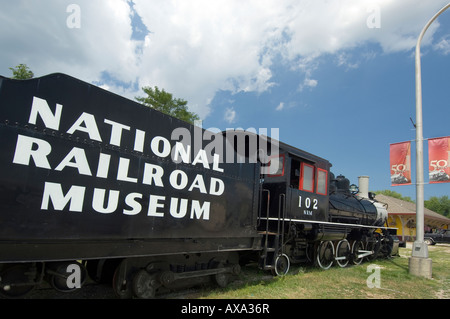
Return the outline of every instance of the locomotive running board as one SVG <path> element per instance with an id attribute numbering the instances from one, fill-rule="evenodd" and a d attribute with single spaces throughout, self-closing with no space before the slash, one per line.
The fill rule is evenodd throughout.
<path id="1" fill-rule="evenodd" d="M 330 225 L 340 226 L 357 227 L 377 229 L 397 229 L 399 228 L 380 226 L 373 226 L 357 224 L 340 223 L 330 222 L 315 221 L 309 220 L 294 219 L 282 218 L 280 219 L 272 217 L 267 218 L 265 217 L 258 217 L 258 219 L 263 220 L 276 221 L 281 220 L 286 222 L 305 223 L 317 224 Z"/>

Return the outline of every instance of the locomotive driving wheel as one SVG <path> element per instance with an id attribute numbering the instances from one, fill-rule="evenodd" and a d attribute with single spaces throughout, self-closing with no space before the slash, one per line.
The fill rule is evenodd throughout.
<path id="1" fill-rule="evenodd" d="M 349 262 L 350 250 L 350 246 L 349 242 L 345 239 L 340 241 L 339 241 L 336 247 L 336 257 L 335 259 L 338 265 L 343 268 L 347 266 Z"/>
<path id="2" fill-rule="evenodd" d="M 323 269 L 328 269 L 333 265 L 334 261 L 335 250 L 332 241 L 325 241 L 321 242 L 317 249 L 316 254 L 316 261 L 318 266 Z"/>
<path id="3" fill-rule="evenodd" d="M 353 242 L 352 248 L 352 252 L 353 256 L 352 261 L 354 265 L 360 265 L 362 262 L 364 258 L 365 257 L 359 257 L 358 259 L 358 255 L 364 250 L 364 245 L 363 241 L 359 240 L 357 240 Z"/>
<path id="4" fill-rule="evenodd" d="M 370 255 L 366 257 L 368 261 L 371 261 L 377 258 L 381 248 L 381 238 L 380 234 L 376 233 L 374 233 L 374 236 L 367 241 L 366 248 L 368 251 L 372 251 L 373 253 Z"/>

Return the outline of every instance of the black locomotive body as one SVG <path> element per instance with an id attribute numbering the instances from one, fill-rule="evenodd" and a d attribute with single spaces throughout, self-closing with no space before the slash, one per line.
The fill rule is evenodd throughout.
<path id="1" fill-rule="evenodd" d="M 204 130 L 63 74 L 55 74 L 44 77 L 25 81 L 0 79 L 0 141 L 2 148 L 0 159 L 0 260 L 4 264 L 32 262 L 29 267 L 39 274 L 41 262 L 58 264 L 52 268 L 60 269 L 70 260 L 100 260 L 98 267 L 116 267 L 118 263 L 124 263 L 116 289 L 120 295 L 129 296 L 131 292 L 131 274 L 136 268 L 153 267 L 168 272 L 172 269 L 201 270 L 211 275 L 233 270 L 233 266 L 238 266 L 238 250 L 255 250 L 260 242 L 256 227 L 259 187 L 259 171 L 256 164 L 227 164 L 216 155 L 208 156 Z M 14 296 L 13 281 L 20 270 L 30 273 L 23 263 L 12 270 L 4 269 L 1 275 L 3 291 Z M 151 277 L 141 275 L 136 285 L 150 283 Z M 93 273 L 102 273 L 101 269 L 94 269 Z M 159 264 L 152 266 L 152 259 Z M 166 256 L 178 256 L 172 259 Z"/>
<path id="2" fill-rule="evenodd" d="M 263 235 L 261 267 L 272 270 L 276 275 L 287 273 L 291 262 L 312 262 L 322 268 L 327 269 L 336 263 L 343 268 L 350 263 L 359 264 L 365 258 L 372 259 L 379 255 L 389 256 L 396 253 L 398 246 L 395 230 L 384 226 L 387 220 L 386 205 L 369 198 L 355 195 L 347 178 L 340 176 L 336 177 L 330 172 L 331 165 L 327 160 L 282 143 L 280 143 L 280 153 L 277 158 L 278 172 L 267 175 L 262 181 L 262 202 L 259 219 L 259 231 Z"/>
<path id="3" fill-rule="evenodd" d="M 349 261 L 358 262 L 383 250 L 388 256 L 393 249 L 392 238 L 388 236 L 381 207 L 372 200 L 354 197 L 330 172 L 331 165 L 328 161 L 281 143 L 271 160 L 279 166 L 269 174 L 260 175 L 260 161 L 241 161 L 250 154 L 240 154 L 236 147 L 228 147 L 234 138 L 219 141 L 220 134 L 214 134 L 63 74 L 53 74 L 40 78 L 23 81 L 0 78 L 0 140 L 2 147 L 0 164 L 0 294 L 9 297 L 22 296 L 46 279 L 58 290 L 69 291 L 73 289 L 68 282 L 73 264 L 81 270 L 81 277 L 86 278 L 85 267 L 94 280 L 113 279 L 113 288 L 120 297 L 153 297 L 157 291 L 213 279 L 220 285 L 226 285 L 229 276 L 239 272 L 239 262 L 256 255 L 261 267 L 282 275 L 288 271 L 290 262 L 314 260 L 323 268 L 335 262 L 345 266 Z M 384 244 L 389 237 L 390 245 Z"/>

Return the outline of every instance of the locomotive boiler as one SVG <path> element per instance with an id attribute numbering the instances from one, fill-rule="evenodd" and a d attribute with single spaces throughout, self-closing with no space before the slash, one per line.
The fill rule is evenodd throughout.
<path id="1" fill-rule="evenodd" d="M 386 207 L 372 198 L 361 196 L 351 192 L 348 180 L 341 176 L 334 177 L 330 170 L 331 164 L 326 160 L 275 140 L 257 136 L 258 143 L 269 143 L 267 154 L 249 144 L 255 137 L 246 132 L 238 132 L 214 134 L 64 74 L 53 74 L 39 78 L 21 81 L 0 77 L 0 171 L 0 295 L 7 297 L 21 297 L 47 280 L 57 291 L 68 292 L 80 287 L 69 283 L 69 278 L 78 270 L 82 281 L 88 276 L 97 281 L 111 281 L 114 290 L 120 298 L 151 298 L 160 292 L 212 280 L 221 286 L 226 286 L 230 277 L 238 274 L 242 265 L 251 260 L 278 275 L 287 274 L 291 263 L 311 262 L 325 269 L 336 263 L 341 267 L 381 255 L 388 256 L 395 253 L 397 245 L 393 230 L 385 226 L 387 216 Z M 244 144 L 243 148 L 235 146 L 237 140 Z"/>

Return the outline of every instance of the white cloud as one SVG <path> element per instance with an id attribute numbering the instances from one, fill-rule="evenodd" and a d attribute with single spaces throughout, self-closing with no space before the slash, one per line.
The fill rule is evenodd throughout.
<path id="1" fill-rule="evenodd" d="M 299 91 L 301 91 L 305 88 L 314 88 L 318 85 L 318 81 L 314 79 L 309 78 L 305 78 L 303 82 L 299 86 Z"/>
<path id="2" fill-rule="evenodd" d="M 64 72 L 88 81 L 100 80 L 100 73 L 105 71 L 124 81 L 128 81 L 138 76 L 136 49 L 136 42 L 130 40 L 132 31 L 129 14 L 130 10 L 125 0 L 93 1 L 81 0 L 76 2 L 81 10 L 80 15 L 81 19 L 80 28 L 69 28 L 65 22 L 71 13 L 67 13 L 66 9 L 74 1 L 46 0 L 36 0 L 32 1 L 21 0 L 17 1 L 3 1 L 0 16 L 0 40 L 3 48 L 9 48 L 0 52 L 2 63 L 1 68 L 5 69 L 4 62 L 10 66 L 25 62 L 38 76 L 54 72 Z"/>
<path id="3" fill-rule="evenodd" d="M 283 110 L 285 105 L 284 106 L 284 102 L 280 102 L 280 104 L 276 107 L 276 111 L 279 111 Z"/>
<path id="4" fill-rule="evenodd" d="M 140 94 L 140 87 L 147 85 L 162 87 L 176 96 L 188 100 L 190 107 L 204 118 L 210 113 L 210 102 L 219 90 L 234 92 L 263 92 L 275 85 L 272 66 L 277 59 L 300 73 L 305 80 L 299 84 L 301 88 L 314 88 L 319 84 L 312 76 L 319 65 L 318 58 L 327 55 L 336 55 L 335 62 L 347 67 L 357 67 L 361 58 L 346 55 L 345 51 L 369 42 L 378 44 L 387 53 L 412 49 L 423 26 L 447 1 L 397 0 L 347 0 L 337 1 L 315 0 L 188 0 L 134 0 L 134 10 L 130 10 L 129 0 L 116 0 L 100 1 L 76 0 L 81 10 L 81 29 L 69 29 L 66 24 L 67 15 L 66 8 L 73 0 L 16 0 L 3 2 L 0 14 L 0 73 L 9 75 L 9 67 L 25 62 L 37 76 L 55 72 L 63 72 L 89 82 L 104 83 L 113 91 L 131 98 Z M 137 13 L 142 19 L 140 38 L 133 37 L 132 19 Z M 379 28 L 370 28 L 367 23 L 374 7 L 379 9 Z M 433 34 L 440 25 L 437 20 L 427 32 L 423 46 L 432 44 Z M 443 40 L 433 47 L 447 52 L 448 43 Z M 142 31 L 144 26 L 149 32 L 143 40 Z"/>
<path id="5" fill-rule="evenodd" d="M 232 108 L 228 108 L 225 110 L 224 119 L 225 121 L 230 124 L 234 123 L 236 118 L 236 111 Z"/>
<path id="6" fill-rule="evenodd" d="M 434 48 L 439 51 L 440 51 L 445 55 L 449 54 L 450 52 L 450 40 L 447 36 L 446 38 L 442 38 L 439 42 L 434 45 Z"/>
<path id="7" fill-rule="evenodd" d="M 358 68 L 359 64 L 359 62 L 352 62 L 352 56 L 346 53 L 347 52 L 342 52 L 338 54 L 337 55 L 337 65 L 345 67 L 347 69 L 354 69 Z M 370 59 L 370 55 L 364 54 L 364 58 L 369 59 Z"/>

